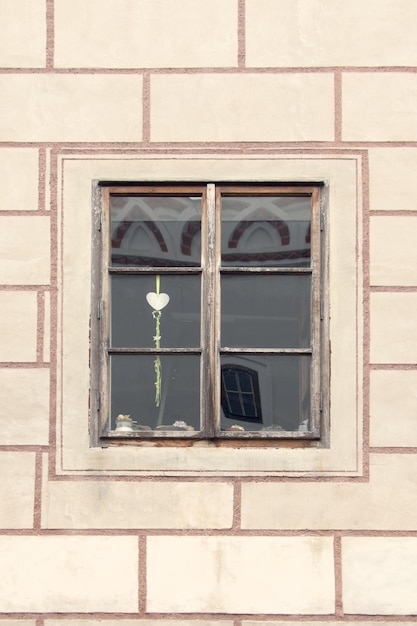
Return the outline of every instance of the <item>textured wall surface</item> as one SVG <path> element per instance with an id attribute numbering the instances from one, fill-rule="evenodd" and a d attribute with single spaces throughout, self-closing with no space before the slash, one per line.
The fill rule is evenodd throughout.
<path id="1" fill-rule="evenodd" d="M 287 626 L 297 623 L 310 626 L 415 624 L 417 611 L 417 199 L 417 38 L 417 4 L 413 0 L 17 0 L 0 0 L 0 527 L 0 626 Z M 322 159 L 360 154 L 362 166 L 358 194 L 361 200 L 359 272 L 363 278 L 358 324 L 363 328 L 363 464 L 357 477 L 203 476 L 184 477 L 138 476 L 127 471 L 110 476 L 99 471 L 59 474 L 56 452 L 74 444 L 56 426 L 61 417 L 58 396 L 62 347 L 57 310 L 63 281 L 58 260 L 60 224 L 57 208 L 62 189 L 57 154 L 113 159 L 114 155 L 175 159 L 199 153 L 215 161 L 233 155 L 304 155 Z M 77 224 L 81 233 L 89 230 L 91 214 Z M 75 389 L 89 384 L 74 374 Z"/>

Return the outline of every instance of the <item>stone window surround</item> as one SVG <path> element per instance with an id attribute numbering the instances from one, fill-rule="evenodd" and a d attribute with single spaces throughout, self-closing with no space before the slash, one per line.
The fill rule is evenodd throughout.
<path id="1" fill-rule="evenodd" d="M 361 186 L 362 155 L 358 152 L 309 151 L 305 154 L 260 152 L 249 156 L 234 154 L 184 154 L 180 156 L 161 154 L 79 152 L 67 150 L 58 155 L 58 314 L 57 352 L 58 356 L 57 397 L 57 474 L 164 476 L 316 476 L 362 476 L 362 422 L 363 404 L 362 391 L 363 363 Z M 104 448 L 90 448 L 88 430 L 89 386 L 89 330 L 91 299 L 91 251 L 92 185 L 94 181 L 198 181 L 211 179 L 238 182 L 324 182 L 328 190 L 329 206 L 329 258 L 331 370 L 330 393 L 330 447 L 292 448 L 276 446 L 268 448 L 216 448 L 203 443 L 192 448 L 154 448 L 127 446 Z"/>

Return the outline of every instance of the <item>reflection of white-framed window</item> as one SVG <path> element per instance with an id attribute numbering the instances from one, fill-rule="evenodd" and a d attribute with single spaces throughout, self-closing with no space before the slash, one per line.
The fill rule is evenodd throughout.
<path id="1" fill-rule="evenodd" d="M 262 412 L 261 399 L 259 387 L 259 377 L 256 370 L 239 365 L 233 364 L 223 364 L 221 370 L 221 404 L 223 415 L 225 419 L 240 420 L 247 422 L 262 423 Z"/>
<path id="2" fill-rule="evenodd" d="M 325 276 L 323 269 L 320 191 L 319 185 L 234 185 L 230 184 L 120 185 L 101 184 L 102 205 L 94 238 L 95 260 L 94 300 L 98 302 L 99 315 L 92 325 L 92 416 L 93 445 L 122 439 L 207 438 L 225 439 L 232 438 L 320 438 L 324 405 L 322 395 L 328 373 L 320 367 L 327 329 L 321 301 Z"/>

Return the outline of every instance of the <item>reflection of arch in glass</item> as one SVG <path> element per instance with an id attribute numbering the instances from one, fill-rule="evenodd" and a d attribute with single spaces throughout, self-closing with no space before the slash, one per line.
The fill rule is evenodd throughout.
<path id="1" fill-rule="evenodd" d="M 305 243 L 310 244 L 311 242 L 311 223 L 309 223 L 307 231 L 305 237 Z"/>
<path id="2" fill-rule="evenodd" d="M 112 248 L 118 248 L 122 247 L 126 249 L 133 248 L 139 248 L 153 250 L 155 241 L 161 251 L 166 252 L 168 249 L 163 236 L 157 225 L 152 221 L 131 222 L 125 221 L 120 223 L 113 236 L 112 241 Z M 129 237 L 125 238 L 129 230 Z"/>
<path id="3" fill-rule="evenodd" d="M 271 229 L 279 234 L 281 246 L 287 246 L 290 242 L 290 233 L 288 225 L 284 221 L 277 219 L 265 219 L 264 215 L 260 216 L 258 212 L 251 221 L 247 219 L 240 221 L 234 229 L 229 237 L 228 244 L 229 249 L 237 248 L 241 239 L 246 240 L 244 247 L 247 251 L 249 247 L 249 240 L 255 238 L 254 235 L 261 233 L 263 237 L 267 236 L 271 242 Z"/>
<path id="4" fill-rule="evenodd" d="M 112 248 L 137 249 L 147 249 L 151 251 L 155 249 L 155 243 L 162 252 L 167 252 L 168 248 L 163 235 L 159 227 L 154 220 L 151 209 L 138 198 L 135 198 L 134 204 L 128 202 L 123 211 L 123 218 L 118 222 L 115 230 L 112 234 Z"/>
<path id="5" fill-rule="evenodd" d="M 221 367 L 221 402 L 222 408 L 225 418 L 233 419 L 250 422 L 262 423 L 262 414 L 258 375 L 257 371 L 243 366 L 228 364 Z"/>
<path id="6" fill-rule="evenodd" d="M 191 256 L 192 252 L 193 241 L 196 235 L 201 233 L 201 220 L 190 220 L 186 222 L 186 223 L 182 231 L 181 236 L 181 251 L 184 256 Z"/>

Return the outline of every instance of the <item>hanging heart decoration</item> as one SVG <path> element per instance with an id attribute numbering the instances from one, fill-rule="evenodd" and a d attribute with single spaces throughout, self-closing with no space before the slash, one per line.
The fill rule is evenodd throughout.
<path id="1" fill-rule="evenodd" d="M 164 293 L 160 293 L 158 294 L 154 292 L 150 292 L 146 294 L 146 299 L 148 303 L 153 309 L 157 311 L 161 311 L 169 302 L 170 298 L 168 294 Z"/>

